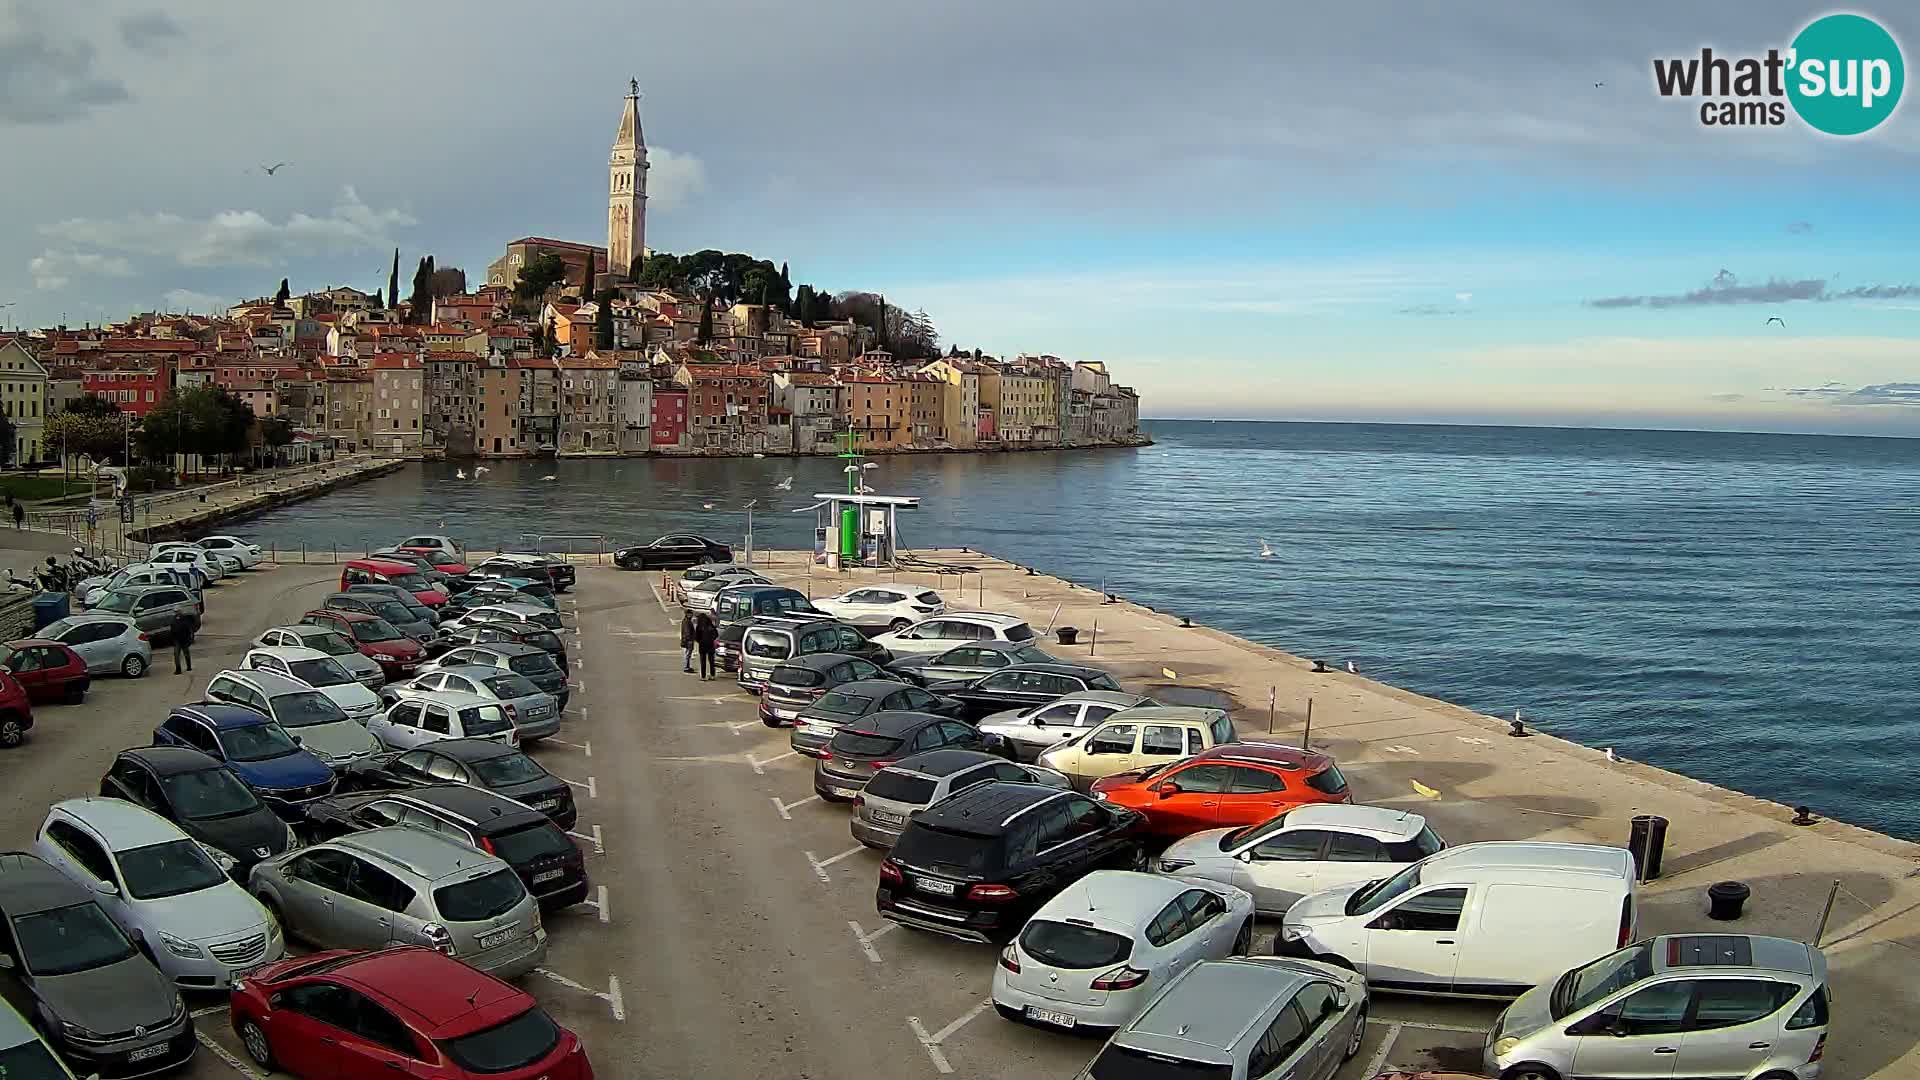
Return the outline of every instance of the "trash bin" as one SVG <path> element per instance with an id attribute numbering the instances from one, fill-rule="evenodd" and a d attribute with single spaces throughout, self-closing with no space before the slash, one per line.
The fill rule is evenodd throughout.
<path id="1" fill-rule="evenodd" d="M 1076 644 L 1078 629 L 1072 626 L 1063 626 L 1056 629 L 1058 643 L 1064 646 Z"/>
<path id="2" fill-rule="evenodd" d="M 69 594 L 62 592 L 42 592 L 33 599 L 34 626 L 36 631 L 68 616 L 70 612 Z"/>
<path id="3" fill-rule="evenodd" d="M 1710 904 L 1708 916 L 1713 919 L 1723 921 L 1737 920 L 1742 914 L 1743 903 L 1750 897 L 1750 889 L 1746 884 L 1736 881 L 1723 881 L 1710 886 L 1708 891 Z"/>
<path id="4" fill-rule="evenodd" d="M 1660 878 L 1665 837 L 1669 823 L 1667 818 L 1651 815 L 1642 815 L 1631 818 L 1629 846 L 1640 882 L 1648 882 Z"/>

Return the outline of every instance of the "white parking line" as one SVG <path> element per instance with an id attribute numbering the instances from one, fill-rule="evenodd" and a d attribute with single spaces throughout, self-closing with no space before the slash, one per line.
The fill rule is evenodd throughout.
<path id="1" fill-rule="evenodd" d="M 605 855 L 605 849 L 600 825 L 596 824 L 591 827 L 591 836 L 568 830 L 567 835 L 576 839 L 592 843 L 595 855 Z"/>
<path id="2" fill-rule="evenodd" d="M 534 973 L 566 987 L 600 999 L 608 1005 L 615 1019 L 624 1021 L 625 1017 L 624 1003 L 617 977 L 609 976 L 609 989 L 605 992 L 598 991 L 544 968 L 535 968 Z"/>
<path id="3" fill-rule="evenodd" d="M 1470 1034 L 1478 1036 L 1484 1036 L 1488 1029 L 1484 1027 L 1478 1027 L 1435 1023 L 1407 1020 L 1390 1021 L 1396 1027 Z"/>
<path id="4" fill-rule="evenodd" d="M 816 875 L 823 884 L 831 884 L 831 879 L 827 872 L 828 867 L 847 858 L 865 850 L 864 845 L 857 845 L 848 850 L 823 860 L 817 858 L 811 850 L 804 853 L 812 865 Z"/>
<path id="5" fill-rule="evenodd" d="M 940 1047 L 945 1040 L 993 1004 L 990 998 L 982 1001 L 958 1019 L 929 1036 L 920 1017 L 907 1017 L 908 1023 L 916 1038 L 928 1052 L 937 1071 L 943 1074 L 950 1074 L 954 1071 Z"/>
<path id="6" fill-rule="evenodd" d="M 589 907 L 596 910 L 599 921 L 606 925 L 609 921 L 609 910 L 607 900 L 607 890 L 604 885 L 596 886 L 596 899 L 584 899 L 575 906 Z"/>
<path id="7" fill-rule="evenodd" d="M 551 774 L 572 786 L 586 790 L 590 798 L 597 798 L 597 785 L 594 776 L 589 776 L 584 783 L 572 780 L 557 774 Z"/>
<path id="8" fill-rule="evenodd" d="M 670 622 L 673 621 L 673 616 L 666 602 L 657 585 L 649 583 L 649 588 L 658 603 L 663 614 Z"/>
<path id="9" fill-rule="evenodd" d="M 798 756 L 795 751 L 790 750 L 765 760 L 756 759 L 749 754 L 746 759 L 756 774 L 764 775 L 765 766 L 773 764 L 786 758 Z"/>
<path id="10" fill-rule="evenodd" d="M 543 742 L 570 747 L 580 750 L 588 757 L 592 757 L 592 749 L 590 741 L 583 743 L 574 743 L 548 736 Z"/>
<path id="11" fill-rule="evenodd" d="M 218 1013 L 225 1013 L 229 1011 L 229 1006 L 225 1004 L 221 1004 L 203 1007 L 192 1011 L 190 1015 L 196 1020 L 206 1016 Z"/>
<path id="12" fill-rule="evenodd" d="M 196 1029 L 195 1034 L 199 1043 L 223 1062 L 241 1075 L 258 1080 L 263 1076 L 248 1063 L 243 1061 L 213 1040 L 207 1033 Z"/>
<path id="13" fill-rule="evenodd" d="M 1381 1045 L 1371 1061 L 1367 1070 L 1361 1075 L 1370 1076 L 1377 1076 L 1383 1071 L 1387 1060 L 1402 1029 L 1402 1025 L 1398 1023 L 1390 1023 L 1387 1032 Z"/>
<path id="14" fill-rule="evenodd" d="M 790 811 L 799 806 L 813 802 L 820 801 L 820 796 L 816 794 L 790 803 L 785 803 L 777 797 L 770 797 L 770 801 L 774 804 L 777 812 L 783 820 L 791 820 Z"/>
<path id="15" fill-rule="evenodd" d="M 865 932 L 859 923 L 849 920 L 848 925 L 852 931 L 859 946 L 871 963 L 878 964 L 884 962 L 872 943 L 879 938 L 899 927 L 899 923 L 889 922 L 871 933 Z"/>

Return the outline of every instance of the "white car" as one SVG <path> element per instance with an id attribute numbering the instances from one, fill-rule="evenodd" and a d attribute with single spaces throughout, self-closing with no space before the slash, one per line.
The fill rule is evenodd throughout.
<path id="1" fill-rule="evenodd" d="M 433 741 L 466 738 L 494 741 L 510 746 L 519 747 L 518 729 L 500 701 L 469 694 L 451 691 L 411 694 L 397 701 L 383 714 L 375 716 L 369 724 L 369 731 L 386 746 L 396 750 L 408 750 Z"/>
<path id="2" fill-rule="evenodd" d="M 946 610 L 944 602 L 937 592 L 892 585 L 877 585 L 856 589 L 834 598 L 813 601 L 815 607 L 849 624 L 866 629 L 884 628 L 896 632 L 906 629 L 916 622 L 941 614 Z"/>
<path id="3" fill-rule="evenodd" d="M 454 559 L 462 559 L 465 555 L 465 548 L 452 538 L 438 534 L 418 534 L 405 538 L 393 546 L 402 549 L 410 549 L 433 550 L 443 556 Z"/>
<path id="4" fill-rule="evenodd" d="M 1133 1019 L 1163 987 L 1194 964 L 1249 953 L 1254 917 L 1254 898 L 1243 890 L 1224 883 L 1104 869 L 1077 880 L 1040 907 L 1001 954 L 993 975 L 991 999 L 997 1011 L 1008 1019 L 1064 1029 L 1117 1029 Z"/>
<path id="5" fill-rule="evenodd" d="M 360 681 L 336 659 L 316 649 L 300 647 L 266 647 L 253 649 L 245 654 L 241 666 L 247 669 L 268 671 L 285 676 L 319 691 L 335 704 L 350 718 L 366 724 L 382 711 L 380 697 Z"/>
<path id="6" fill-rule="evenodd" d="M 124 567 L 110 575 L 84 579 L 73 591 L 82 607 L 92 607 L 109 593 L 119 589 L 144 585 L 174 585 L 197 590 L 197 580 L 191 567 L 171 564 L 137 563 Z"/>
<path id="7" fill-rule="evenodd" d="M 188 550 L 201 552 L 214 562 L 223 572 L 231 574 L 240 572 L 245 567 L 236 554 L 228 551 L 218 551 L 207 548 L 202 542 L 174 541 L 166 541 L 149 545 L 149 557 L 177 550 Z"/>
<path id="8" fill-rule="evenodd" d="M 383 670 L 377 662 L 359 652 L 353 640 L 331 625 L 293 624 L 266 628 L 250 642 L 253 647 L 290 647 L 315 649 L 333 658 L 362 684 L 377 691 L 386 681 Z"/>
<path id="9" fill-rule="evenodd" d="M 482 622 L 499 622 L 511 624 L 534 625 L 553 630 L 560 630 L 562 625 L 559 613 L 540 604 L 510 602 L 476 607 L 456 618 L 441 624 L 440 628 L 443 632 L 462 626 Z"/>
<path id="10" fill-rule="evenodd" d="M 75 882 L 91 890 L 97 903 L 181 990 L 223 990 L 244 973 L 284 956 L 283 931 L 259 903 L 227 875 L 233 861 L 211 852 L 163 817 L 132 803 L 112 798 L 90 797 L 65 800 L 51 807 L 35 842 L 34 853 Z"/>
<path id="11" fill-rule="evenodd" d="M 1025 620 L 1013 615 L 985 612 L 945 613 L 901 629 L 876 636 L 872 639 L 895 656 L 942 652 L 970 641 L 992 641 L 1025 642 L 1034 639 L 1034 631 Z"/>
<path id="12" fill-rule="evenodd" d="M 211 554 L 195 547 L 180 545 L 157 551 L 150 550 L 146 562 L 153 565 L 186 567 L 199 570 L 209 582 L 221 580 L 226 573 L 223 563 Z"/>
<path id="13" fill-rule="evenodd" d="M 1371 806 L 1339 804 L 1309 804 L 1281 813 L 1265 823 L 1244 828 L 1207 830 L 1178 839 L 1161 854 L 1157 865 L 1162 872 L 1225 882 L 1251 892 L 1261 913 L 1282 914 L 1301 897 L 1325 889 L 1387 877 L 1447 846 L 1420 814 Z"/>
<path id="14" fill-rule="evenodd" d="M 210 535 L 198 541 L 198 547 L 222 557 L 231 557 L 244 569 L 254 569 L 264 561 L 264 553 L 260 546 L 235 536 L 227 535 Z"/>

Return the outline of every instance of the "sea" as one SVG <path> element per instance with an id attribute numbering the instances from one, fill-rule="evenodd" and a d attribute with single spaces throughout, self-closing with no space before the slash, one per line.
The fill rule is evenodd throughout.
<path id="1" fill-rule="evenodd" d="M 1683 774 L 1907 838 L 1920 839 L 1920 799 L 1908 765 L 1920 727 L 1920 669 L 1913 638 L 1920 609 L 1920 440 L 1727 433 L 1411 425 L 1149 421 L 1152 447 L 1031 453 L 877 456 L 862 476 L 878 493 L 920 496 L 920 508 L 900 515 L 902 547 L 968 546 L 1304 656 L 1357 667 L 1364 675 L 1549 731 Z M 475 548 L 530 543 L 561 550 L 641 542 L 670 531 L 695 531 L 740 544 L 751 512 L 756 545 L 797 549 L 813 543 L 813 493 L 846 490 L 842 460 L 773 458 L 577 460 L 427 464 L 235 524 L 234 530 L 285 549 L 356 549 L 443 526 Z"/>

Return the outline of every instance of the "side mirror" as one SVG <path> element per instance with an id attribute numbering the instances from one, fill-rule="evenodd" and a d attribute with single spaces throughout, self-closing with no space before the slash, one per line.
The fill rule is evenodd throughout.
<path id="1" fill-rule="evenodd" d="M 4 954 L 0 954 L 0 970 L 10 971 L 15 969 L 15 965 L 11 957 Z"/>
<path id="2" fill-rule="evenodd" d="M 297 746 L 303 746 L 304 742 L 302 737 L 296 734 L 290 736 L 292 743 Z"/>
<path id="3" fill-rule="evenodd" d="M 1343 1010 L 1348 1007 L 1350 999 L 1346 990 L 1342 988 L 1336 987 L 1333 991 L 1332 998 L 1335 1008 Z"/>
<path id="4" fill-rule="evenodd" d="M 1239 861 L 1249 863 L 1253 862 L 1253 849 L 1249 848 L 1240 852 L 1233 857 Z"/>
<path id="5" fill-rule="evenodd" d="M 1174 781 L 1166 781 L 1154 786 L 1154 789 L 1162 800 L 1180 793 L 1183 789 Z"/>
<path id="6" fill-rule="evenodd" d="M 99 895 L 108 897 L 119 896 L 119 890 L 116 884 L 106 881 L 95 881 L 92 886 L 93 891 Z"/>

